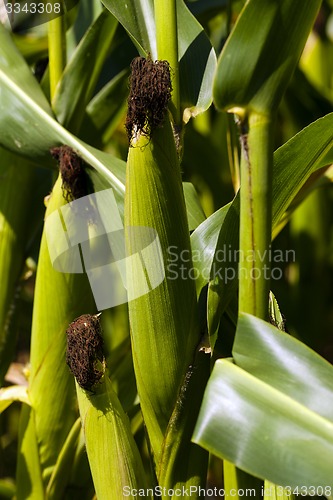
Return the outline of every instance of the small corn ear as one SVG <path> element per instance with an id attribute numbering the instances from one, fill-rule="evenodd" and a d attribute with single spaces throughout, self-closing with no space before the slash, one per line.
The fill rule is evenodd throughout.
<path id="1" fill-rule="evenodd" d="M 31 346 L 31 373 L 29 383 L 29 394 L 32 406 L 30 417 L 33 421 L 33 425 L 28 423 L 26 433 L 22 427 L 21 432 L 25 439 L 30 439 L 29 432 L 35 432 L 37 441 L 44 484 L 46 486 L 63 445 L 76 417 L 75 404 L 75 387 L 70 373 L 65 361 L 66 337 L 66 327 L 72 320 L 83 312 L 89 311 L 94 312 L 94 306 L 92 296 L 86 275 L 80 274 L 69 274 L 56 271 L 52 266 L 48 249 L 46 235 L 44 230 L 41 243 L 36 280 L 33 315 Z M 46 218 L 54 211 L 66 204 L 61 185 L 61 179 L 58 178 L 47 207 Z M 24 447 L 18 461 L 24 461 L 28 464 L 31 458 L 28 451 Z M 24 470 L 23 466 L 19 464 L 20 471 Z M 27 425 L 26 419 L 21 425 Z M 24 480 L 29 481 L 28 477 Z"/>
<path id="2" fill-rule="evenodd" d="M 84 390 L 76 382 L 76 387 L 82 424 L 89 463 L 93 478 L 97 498 L 101 500 L 117 500 L 125 496 L 129 498 L 138 498 L 130 492 L 141 489 L 147 493 L 147 488 L 144 470 L 140 455 L 132 434 L 129 420 L 122 407 L 112 387 L 110 380 L 105 374 L 99 383 L 94 388 L 94 392 Z M 148 493 L 144 498 L 152 498 Z"/>

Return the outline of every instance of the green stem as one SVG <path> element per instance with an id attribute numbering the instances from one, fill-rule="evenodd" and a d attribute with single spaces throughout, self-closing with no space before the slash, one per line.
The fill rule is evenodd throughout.
<path id="1" fill-rule="evenodd" d="M 239 191 L 240 184 L 240 173 L 239 150 L 239 141 L 236 127 L 235 126 L 235 122 L 234 115 L 230 113 L 226 113 L 227 117 L 227 146 L 229 165 L 232 182 L 235 194 Z"/>
<path id="2" fill-rule="evenodd" d="M 65 21 L 64 14 L 53 19 L 48 22 L 48 36 L 49 58 L 49 67 L 50 89 L 51 102 L 53 100 L 58 82 L 60 79 L 65 65 L 66 55 Z"/>
<path id="3" fill-rule="evenodd" d="M 157 49 L 158 59 L 168 61 L 170 65 L 172 73 L 172 83 L 173 89 L 171 103 L 171 109 L 175 124 L 180 128 L 181 124 L 180 101 L 179 76 L 178 55 L 178 44 L 177 21 L 176 0 L 154 0 L 155 16 L 157 43 Z"/>
<path id="4" fill-rule="evenodd" d="M 240 215 L 240 254 L 239 277 L 239 311 L 249 313 L 263 319 L 267 319 L 268 313 L 268 301 L 270 285 L 270 264 L 269 253 L 271 238 L 271 219 L 272 203 L 271 194 L 273 155 L 272 134 L 272 122 L 271 117 L 252 113 L 249 117 L 249 130 L 248 135 L 243 135 L 241 167 L 241 185 L 240 198 L 241 202 Z"/>

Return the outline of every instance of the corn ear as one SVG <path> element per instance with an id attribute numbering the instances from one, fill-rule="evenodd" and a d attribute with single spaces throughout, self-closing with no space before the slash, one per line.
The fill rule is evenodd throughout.
<path id="1" fill-rule="evenodd" d="M 133 358 L 140 402 L 152 449 L 156 462 L 159 461 L 164 438 L 185 374 L 194 358 L 195 349 L 200 339 L 198 328 L 196 295 L 194 279 L 190 279 L 191 261 L 190 241 L 178 158 L 170 122 L 166 119 L 162 127 L 156 129 L 150 139 L 142 135 L 135 139 L 129 150 L 127 166 L 125 204 L 125 223 L 127 254 L 127 280 L 129 299 L 129 312 Z M 155 232 L 160 242 L 150 245 L 151 231 Z M 142 271 L 141 257 L 144 257 L 146 270 Z M 166 273 L 161 281 L 161 270 Z"/>
<path id="2" fill-rule="evenodd" d="M 33 314 L 31 345 L 31 371 L 29 383 L 29 394 L 32 406 L 30 417 L 34 422 L 33 426 L 29 424 L 26 433 L 35 429 L 44 484 L 46 486 L 63 445 L 76 417 L 75 402 L 75 389 L 72 377 L 65 362 L 66 336 L 66 327 L 72 320 L 83 312 L 94 312 L 94 305 L 87 278 L 84 274 L 69 274 L 56 271 L 52 266 L 44 230 L 41 243 L 36 280 Z M 57 179 L 46 210 L 46 218 L 54 211 L 66 204 L 61 185 L 61 178 Z M 30 458 L 29 453 L 21 452 L 19 460 L 29 463 Z"/>
<path id="3" fill-rule="evenodd" d="M 145 474 L 141 458 L 132 434 L 129 420 L 112 388 L 110 380 L 105 374 L 95 388 L 93 392 L 84 390 L 76 382 L 76 387 L 82 424 L 89 463 L 92 474 L 97 498 L 101 500 L 118 500 L 125 496 L 129 498 L 138 498 L 131 494 L 132 490 L 146 490 L 146 483 Z M 152 498 L 147 493 L 144 498 Z"/>

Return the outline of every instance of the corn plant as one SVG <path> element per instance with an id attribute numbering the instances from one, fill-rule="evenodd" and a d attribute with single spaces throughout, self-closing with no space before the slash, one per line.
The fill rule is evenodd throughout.
<path id="1" fill-rule="evenodd" d="M 47 4 L 53 13 L 26 13 L 30 4 L 5 2 L 0 29 L 0 279 L 0 403 L 2 424 L 0 497 L 30 499 L 100 499 L 246 496 L 288 498 L 295 494 L 332 497 L 333 429 L 333 370 L 328 360 L 332 328 L 332 261 L 329 257 L 332 227 L 333 97 L 332 35 L 329 30 L 333 5 L 319 0 L 211 0 L 106 0 L 52 1 Z M 23 351 L 29 353 L 29 363 L 19 362 Z"/>

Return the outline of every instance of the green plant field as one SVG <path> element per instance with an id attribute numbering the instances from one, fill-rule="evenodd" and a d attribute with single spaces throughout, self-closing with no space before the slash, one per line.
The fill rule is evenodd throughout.
<path id="1" fill-rule="evenodd" d="M 297 496 L 333 498 L 333 0 L 64 0 L 34 3 L 21 1 L 0 5 L 0 498 L 47 500 L 150 498 L 254 498 L 288 500 Z"/>

